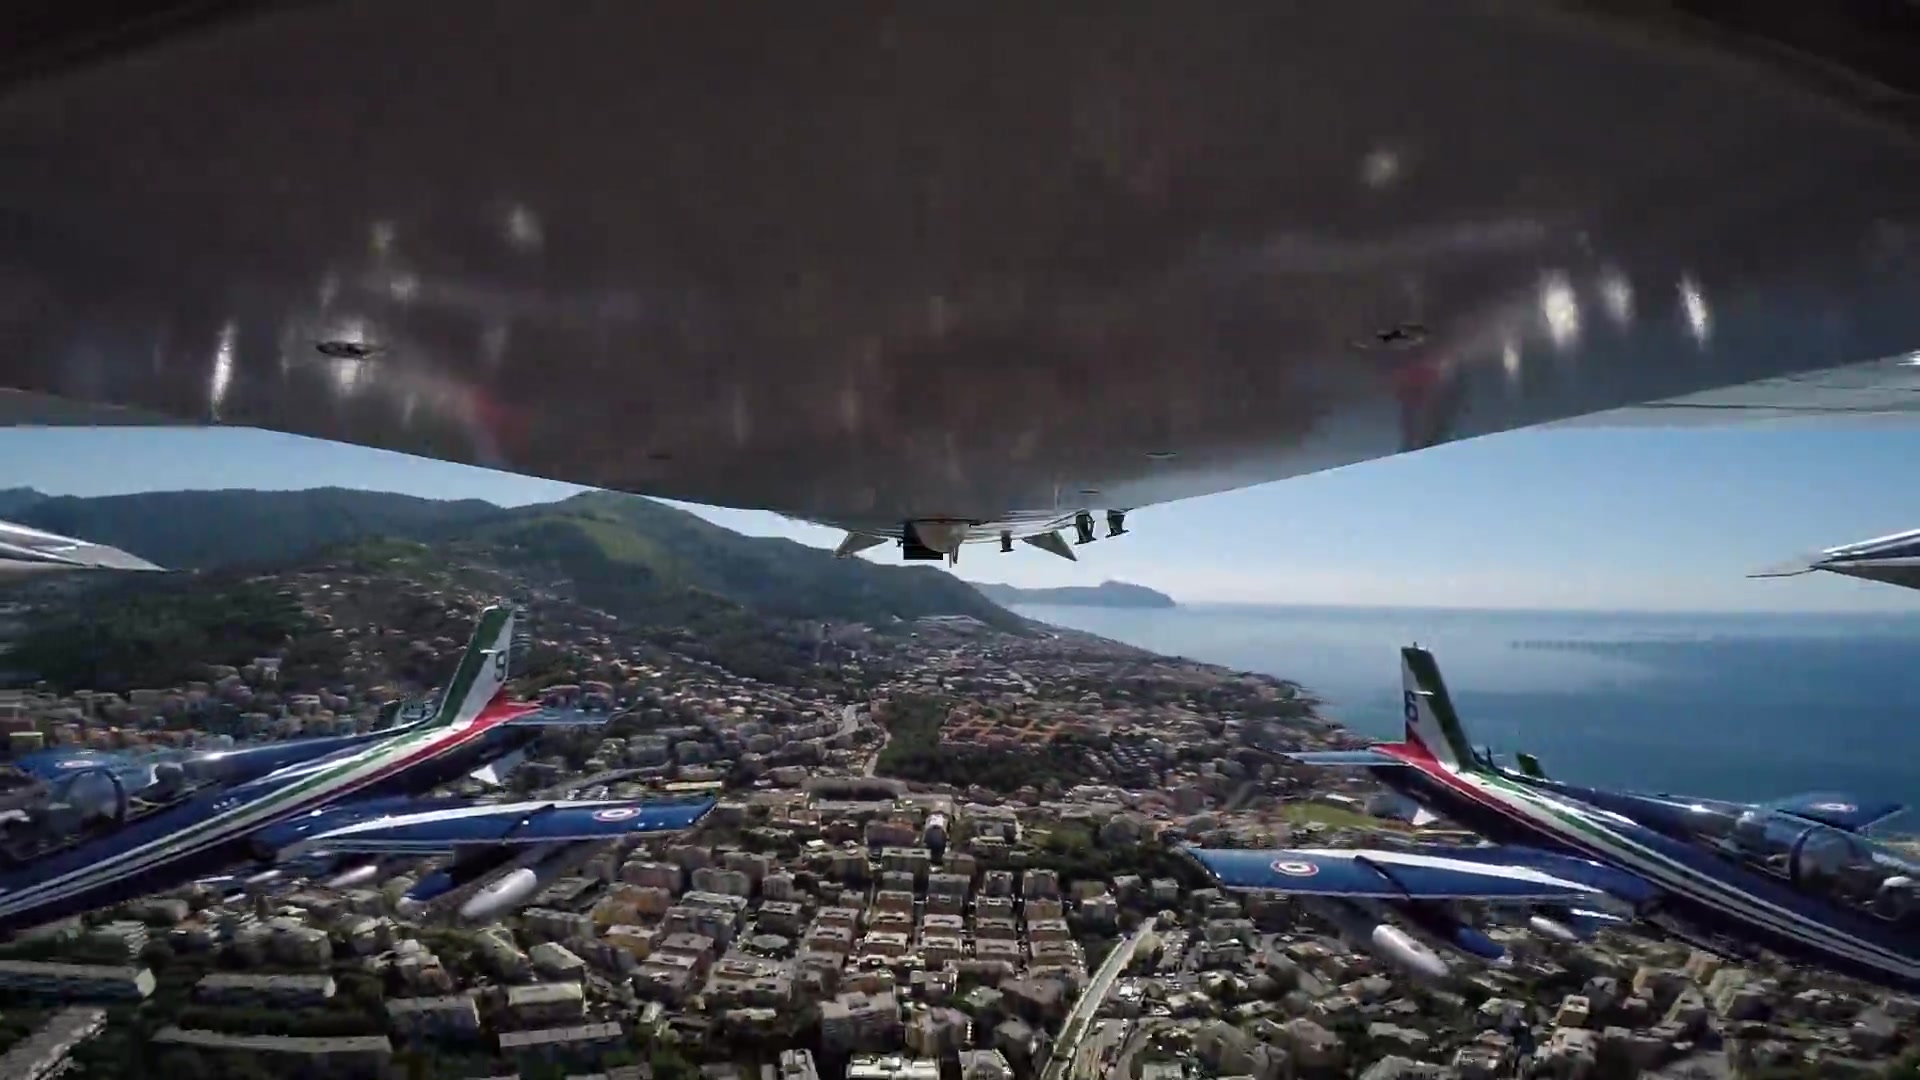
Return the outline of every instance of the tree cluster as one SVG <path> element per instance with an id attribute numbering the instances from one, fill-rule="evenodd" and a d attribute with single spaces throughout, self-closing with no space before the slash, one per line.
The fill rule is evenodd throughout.
<path id="1" fill-rule="evenodd" d="M 1013 753 L 942 743 L 940 731 L 952 706 L 952 700 L 935 695 L 902 695 L 889 700 L 887 708 L 889 741 L 881 753 L 876 771 L 881 775 L 913 781 L 961 786 L 977 785 L 996 791 L 1013 791 L 1025 786 L 1039 787 L 1050 781 L 1066 787 L 1093 776 L 1087 757 L 1088 746 L 1077 740 L 1062 740 L 1028 751 Z"/>
<path id="2" fill-rule="evenodd" d="M 34 621 L 8 657 L 8 667 L 30 673 L 62 690 L 89 689 L 118 692 L 144 687 L 166 687 L 205 677 L 208 664 L 244 665 L 256 657 L 275 654 L 297 636 L 311 633 L 319 627 L 294 598 L 263 582 L 239 582 L 222 585 L 203 580 L 148 580 L 89 593 L 62 613 Z"/>

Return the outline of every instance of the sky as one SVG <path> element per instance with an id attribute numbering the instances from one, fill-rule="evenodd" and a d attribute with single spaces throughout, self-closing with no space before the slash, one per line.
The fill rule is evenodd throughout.
<path id="1" fill-rule="evenodd" d="M 1807 551 L 1919 526 L 1907 499 L 1920 449 L 1920 428 L 1817 429 L 1784 427 L 1744 429 L 1558 428 L 1491 436 L 1314 475 L 1133 511 L 1127 535 L 1081 547 L 1075 564 L 1022 545 L 1004 556 L 992 545 L 968 546 L 956 571 L 966 579 L 1042 587 L 1124 580 L 1157 588 L 1186 603 L 1286 603 L 1611 610 L 1761 611 L 1920 610 L 1913 592 L 1824 574 L 1752 581 L 1745 574 Z M 437 498 L 481 498 L 508 506 L 565 498 L 578 487 L 379 451 L 247 429 L 42 429 L 0 428 L 1 483 L 57 494 L 97 495 L 194 488 L 360 487 Z M 781 536 L 830 549 L 842 534 L 768 513 L 677 504 L 710 520 L 750 535 Z M 869 554 L 879 562 L 898 560 L 891 546 Z"/>

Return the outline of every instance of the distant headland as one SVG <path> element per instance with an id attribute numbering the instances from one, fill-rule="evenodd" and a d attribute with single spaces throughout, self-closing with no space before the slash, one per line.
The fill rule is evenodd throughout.
<path id="1" fill-rule="evenodd" d="M 1170 596 L 1142 586 L 1110 580 L 1095 587 L 1069 587 L 1026 589 L 996 583 L 974 583 L 974 587 L 990 600 L 1001 605 L 1046 605 L 1133 608 L 1174 608 L 1177 604 Z"/>

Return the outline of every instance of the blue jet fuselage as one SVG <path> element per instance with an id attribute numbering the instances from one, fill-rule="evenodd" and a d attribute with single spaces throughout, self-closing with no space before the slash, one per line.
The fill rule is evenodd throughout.
<path id="1" fill-rule="evenodd" d="M 323 769 L 386 741 L 405 738 L 432 722 L 431 718 L 366 734 L 275 742 L 211 754 L 195 761 L 196 767 L 212 769 L 215 781 L 176 802 L 147 811 L 130 820 L 95 824 L 61 844 L 0 870 L 0 905 L 13 895 L 165 839 L 211 817 L 274 798 Z M 124 877 L 107 878 L 54 900 L 15 911 L 0 911 L 0 933 L 9 933 L 168 889 L 272 856 L 259 841 L 262 831 L 326 804 L 301 802 L 243 834 L 182 853 Z M 544 728 L 503 723 L 492 726 L 477 736 L 352 790 L 351 804 L 370 813 L 420 808 L 419 797 L 529 746 L 539 738 Z M 83 771 L 112 772 L 103 763 Z"/>
<path id="2" fill-rule="evenodd" d="M 380 858 L 467 857 L 467 866 L 507 866 L 516 849 L 524 861 L 498 882 L 473 881 L 480 889 L 461 910 L 494 915 L 518 905 L 580 845 L 693 828 L 715 804 L 710 800 L 675 805 L 632 799 L 489 801 L 421 796 L 464 776 L 499 784 L 505 762 L 552 728 L 598 728 L 612 717 L 605 712 L 513 701 L 506 696 L 516 613 L 497 604 L 480 612 L 475 631 L 436 705 L 419 719 L 370 734 L 275 743 L 166 761 L 59 748 L 22 758 L 0 794 L 0 932 L 32 926 L 251 866 L 272 870 L 246 877 L 249 884 L 287 873 L 304 875 L 348 855 L 370 859 L 377 874 Z"/>
<path id="3" fill-rule="evenodd" d="M 1602 862 L 1647 878 L 1663 891 L 1651 921 L 1685 939 L 1715 938 L 1761 946 L 1782 955 L 1880 983 L 1920 989 L 1920 924 L 1912 916 L 1891 920 L 1813 889 L 1801 866 L 1809 844 L 1850 843 L 1863 852 L 1877 850 L 1856 835 L 1782 811 L 1588 788 L 1502 770 L 1473 774 L 1457 773 L 1433 761 L 1369 768 L 1384 785 L 1495 843 L 1543 850 Z M 1705 840 L 1709 815 L 1751 810 L 1773 838 L 1781 866 L 1766 870 L 1728 844 Z"/>

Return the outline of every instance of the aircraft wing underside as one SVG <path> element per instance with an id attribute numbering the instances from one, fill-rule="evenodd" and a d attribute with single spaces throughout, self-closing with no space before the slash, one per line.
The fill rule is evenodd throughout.
<path id="1" fill-rule="evenodd" d="M 277 852 L 281 862 L 315 854 L 432 855 L 471 849 L 618 840 L 692 828 L 715 805 L 712 800 L 667 803 L 626 800 L 586 802 L 536 801 L 492 804 L 441 800 L 411 804 L 426 807 L 415 811 L 392 806 L 373 809 L 350 807 L 328 810 L 269 829 L 260 836 L 260 844 Z"/>
<path id="2" fill-rule="evenodd" d="M 759 509 L 848 528 L 856 541 L 937 532 L 943 543 L 1040 535 L 1070 520 L 1089 543 L 1096 517 L 1652 401 L 1659 424 L 1791 413 L 1853 420 L 1915 413 L 1920 144 L 1878 80 L 1912 88 L 1911 33 L 1866 24 L 1851 5 L 1793 5 L 1789 27 L 1730 9 L 1676 20 L 1643 5 L 1353 3 L 1147 10 L 1094 24 L 1052 7 L 993 5 L 958 23 L 939 11 L 751 9 L 756 43 L 743 49 L 736 18 L 639 6 L 503 3 L 453 17 L 431 0 L 334 0 L 128 41 L 137 63 L 87 51 L 0 75 L 0 156 L 33 164 L 0 177 L 11 230 L 0 286 L 0 424 L 190 423 L 264 428 L 681 500 Z M 1788 58 L 1809 49 L 1857 81 Z M 551 119 L 582 99 L 597 109 L 565 125 Z M 502 41 L 523 78 L 498 78 Z M 434 70 L 431 93 L 405 73 Z"/>
<path id="3" fill-rule="evenodd" d="M 1814 423 L 1823 426 L 1856 426 L 1880 423 L 1909 424 L 1920 422 L 1920 351 L 1871 361 L 1724 386 L 1662 400 L 1596 412 L 1556 422 L 1548 426 L 1571 428 L 1663 427 L 1709 427 Z"/>

